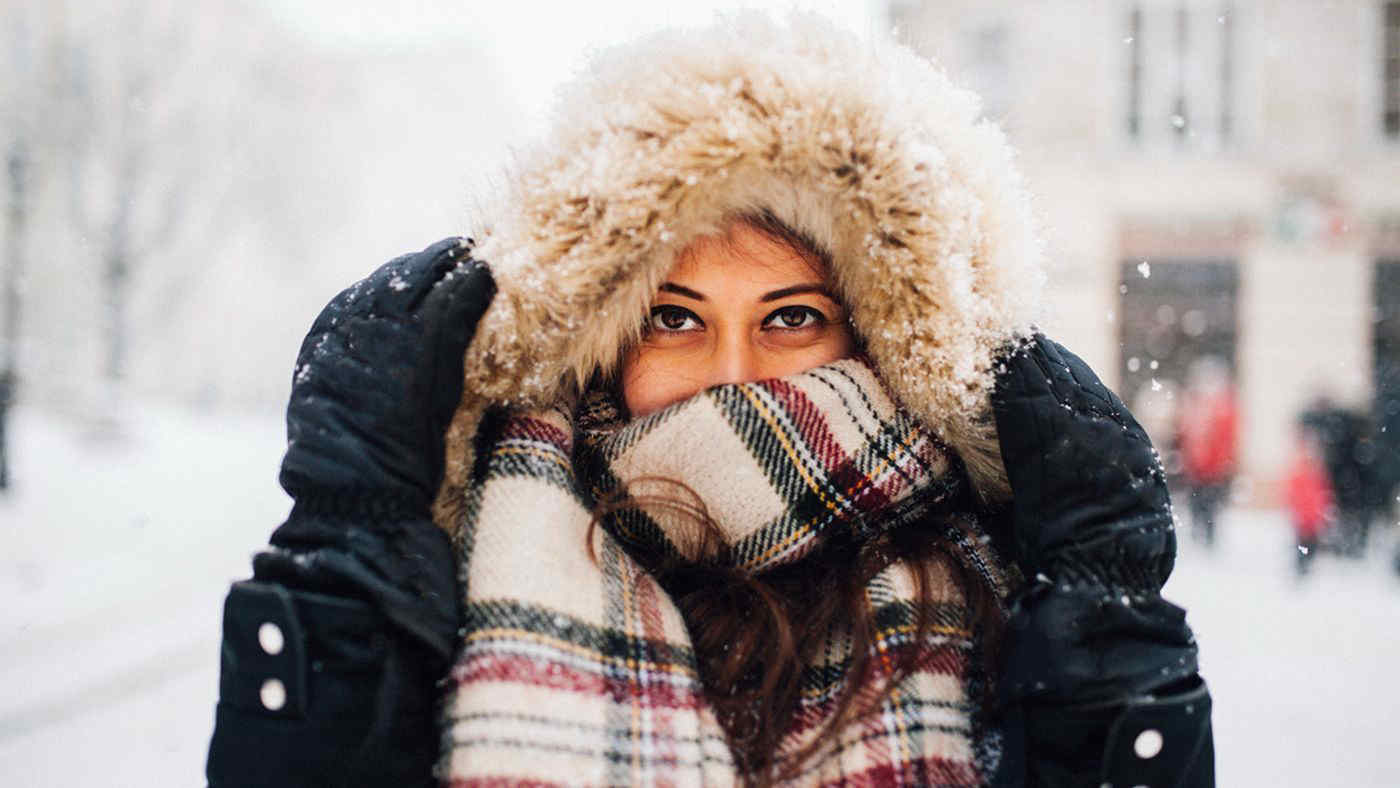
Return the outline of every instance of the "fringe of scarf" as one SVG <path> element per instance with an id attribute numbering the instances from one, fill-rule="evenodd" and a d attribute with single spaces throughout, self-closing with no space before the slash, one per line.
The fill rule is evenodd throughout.
<path id="1" fill-rule="evenodd" d="M 740 782 L 723 730 L 705 697 L 685 620 L 660 585 L 630 556 L 638 547 L 698 560 L 694 519 L 644 505 L 618 510 L 589 535 L 595 506 L 625 493 L 644 500 L 657 478 L 680 482 L 696 493 L 723 537 L 722 559 L 750 573 L 798 563 L 835 534 L 866 540 L 891 527 L 948 527 L 949 556 L 930 567 L 934 601 L 932 634 L 921 644 L 909 644 L 915 584 L 904 565 L 891 565 L 867 585 L 877 623 L 876 666 L 910 646 L 920 649 L 915 669 L 871 712 L 834 731 L 805 764 L 800 781 L 811 784 L 931 783 L 976 786 L 990 774 L 997 747 L 977 724 L 977 711 L 986 701 L 977 634 L 969 629 L 962 577 L 972 577 L 1000 600 L 1008 594 L 1006 573 L 970 515 L 956 513 L 965 476 L 941 442 L 895 404 L 867 364 L 852 358 L 782 379 L 718 386 L 642 419 L 624 421 L 610 396 L 595 392 L 580 407 L 495 415 L 483 422 L 462 548 L 467 612 L 462 647 L 446 685 L 445 774 L 453 788 L 482 785 L 733 785 Z M 804 673 L 802 700 L 778 752 L 795 752 L 824 731 L 851 655 L 843 633 L 833 632 Z"/>

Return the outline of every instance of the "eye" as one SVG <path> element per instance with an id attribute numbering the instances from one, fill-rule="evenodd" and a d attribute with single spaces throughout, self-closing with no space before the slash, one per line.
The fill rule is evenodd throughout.
<path id="1" fill-rule="evenodd" d="M 699 330 L 704 326 L 703 322 L 691 311 L 682 307 L 671 305 L 662 305 L 652 308 L 647 326 L 650 331 L 671 332 L 679 332 Z"/>
<path id="2" fill-rule="evenodd" d="M 821 312 L 811 307 L 803 306 L 788 306 L 777 310 L 768 316 L 764 322 L 764 327 L 791 330 L 816 327 L 826 323 L 827 319 Z"/>

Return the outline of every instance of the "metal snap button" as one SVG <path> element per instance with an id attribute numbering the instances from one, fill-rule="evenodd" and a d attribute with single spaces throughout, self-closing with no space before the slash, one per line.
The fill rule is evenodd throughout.
<path id="1" fill-rule="evenodd" d="M 269 655 L 277 655 L 284 649 L 285 641 L 282 630 L 274 622 L 264 622 L 258 629 L 258 641 L 262 649 Z"/>
<path id="2" fill-rule="evenodd" d="M 1145 729 L 1136 738 L 1134 744 L 1134 750 L 1137 756 L 1142 759 L 1150 759 L 1159 754 L 1163 747 L 1164 742 L 1162 734 L 1157 729 Z"/>
<path id="3" fill-rule="evenodd" d="M 278 711 L 286 704 L 286 688 L 281 680 L 274 678 L 269 678 L 262 683 L 260 690 L 260 699 L 265 708 L 271 711 Z"/>

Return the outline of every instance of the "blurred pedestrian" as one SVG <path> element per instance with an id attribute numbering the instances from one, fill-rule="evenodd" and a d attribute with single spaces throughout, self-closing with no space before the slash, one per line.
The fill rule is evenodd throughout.
<path id="1" fill-rule="evenodd" d="M 1325 395 L 1316 399 L 1301 416 L 1302 422 L 1317 435 L 1333 493 L 1336 510 L 1336 546 L 1342 554 L 1355 558 L 1364 557 L 1367 548 L 1371 524 L 1383 507 L 1385 493 L 1378 453 L 1370 418 L 1362 412 L 1341 406 Z"/>
<path id="2" fill-rule="evenodd" d="M 1220 510 L 1228 498 L 1236 467 L 1238 415 L 1235 393 L 1227 364 L 1217 356 L 1203 356 L 1191 364 L 1178 408 L 1177 436 L 1183 477 L 1187 492 L 1193 536 L 1207 545 L 1213 545 Z"/>
<path id="3" fill-rule="evenodd" d="M 1168 378 L 1159 381 L 1159 387 L 1146 386 L 1139 388 L 1130 405 L 1133 413 L 1152 441 L 1159 453 L 1170 484 L 1175 488 L 1179 483 L 1181 461 L 1177 444 L 1178 401 L 1180 397 L 1179 384 Z"/>
<path id="4" fill-rule="evenodd" d="M 1321 443 L 1314 431 L 1300 424 L 1291 459 L 1285 479 L 1285 496 L 1296 538 L 1297 555 L 1295 567 L 1300 577 L 1306 574 L 1317 553 L 1320 537 L 1333 515 L 1333 498 L 1331 485 L 1323 458 Z"/>

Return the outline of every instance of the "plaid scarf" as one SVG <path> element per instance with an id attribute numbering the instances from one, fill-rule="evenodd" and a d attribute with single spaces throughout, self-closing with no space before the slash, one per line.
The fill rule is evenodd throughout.
<path id="1" fill-rule="evenodd" d="M 596 502 L 625 495 L 675 497 L 665 480 L 679 481 L 696 494 L 723 537 L 723 559 L 751 573 L 796 563 L 836 534 L 861 541 L 894 527 L 942 527 L 948 550 L 927 569 L 933 591 L 932 630 L 924 642 L 912 643 L 915 585 L 906 565 L 892 563 L 866 587 L 877 624 L 874 682 L 887 678 L 897 655 L 917 648 L 915 667 L 876 708 L 835 731 L 825 730 L 851 654 L 843 634 L 833 632 L 813 663 L 804 667 L 802 700 L 778 752 L 793 752 L 826 734 L 799 778 L 809 784 L 980 784 L 993 765 L 995 741 L 977 722 L 986 697 L 977 633 L 970 629 L 962 583 L 970 576 L 1001 601 L 1007 593 L 1004 571 L 970 516 L 954 511 L 962 501 L 963 476 L 942 444 L 892 401 L 870 368 L 858 360 L 844 360 L 786 378 L 714 387 L 647 417 L 624 423 L 610 396 L 591 394 L 580 408 L 493 415 L 485 424 L 463 541 L 467 622 L 460 654 L 448 680 L 446 762 L 450 785 L 733 785 L 739 780 L 723 731 L 705 697 L 685 620 L 660 585 L 631 555 L 638 548 L 694 559 L 696 520 L 672 507 L 620 507 L 589 534 Z"/>

